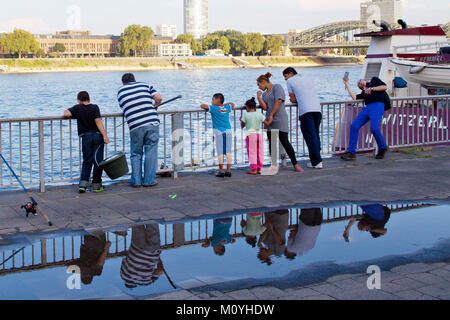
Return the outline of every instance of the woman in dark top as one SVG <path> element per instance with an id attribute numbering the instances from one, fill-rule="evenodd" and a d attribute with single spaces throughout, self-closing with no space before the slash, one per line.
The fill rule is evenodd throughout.
<path id="1" fill-rule="evenodd" d="M 359 134 L 359 130 L 370 120 L 370 129 L 377 142 L 379 151 L 375 159 L 384 159 L 385 155 L 388 150 L 387 146 L 380 128 L 382 118 L 385 112 L 385 97 L 387 88 L 386 84 L 377 77 L 374 77 L 370 82 L 363 80 L 358 81 L 358 86 L 362 91 L 359 95 L 355 95 L 352 91 L 350 87 L 348 78 L 344 78 L 345 85 L 349 93 L 353 100 L 364 100 L 366 105 L 351 125 L 349 147 L 346 153 L 341 158 L 346 161 L 356 160 L 356 152 Z"/>
<path id="2" fill-rule="evenodd" d="M 258 100 L 262 109 L 266 111 L 266 120 L 270 124 L 266 126 L 269 143 L 269 149 L 272 156 L 272 166 L 269 171 L 265 171 L 266 174 L 275 174 L 278 170 L 277 161 L 278 163 L 278 155 L 272 153 L 272 133 L 279 132 L 279 140 L 286 151 L 296 171 L 300 173 L 304 172 L 297 161 L 294 149 L 289 141 L 289 122 L 287 113 L 285 107 L 285 92 L 282 86 L 278 84 L 272 84 L 270 80 L 272 74 L 268 73 L 257 78 L 257 84 L 260 90 L 257 94 Z"/>

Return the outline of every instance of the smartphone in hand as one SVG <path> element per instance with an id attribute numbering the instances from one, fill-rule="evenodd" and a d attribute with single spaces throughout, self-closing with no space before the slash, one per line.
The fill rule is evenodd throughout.
<path id="1" fill-rule="evenodd" d="M 344 78 L 347 80 L 349 79 L 349 72 L 345 72 Z"/>

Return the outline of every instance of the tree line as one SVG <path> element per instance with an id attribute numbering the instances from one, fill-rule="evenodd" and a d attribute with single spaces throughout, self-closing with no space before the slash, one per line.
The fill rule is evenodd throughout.
<path id="1" fill-rule="evenodd" d="M 195 55 L 200 55 L 205 54 L 206 51 L 212 49 L 219 49 L 223 50 L 225 54 L 231 54 L 235 56 L 243 55 L 266 55 L 270 53 L 277 54 L 281 51 L 283 44 L 283 40 L 281 36 L 277 35 L 265 37 L 259 33 L 249 33 L 245 34 L 235 30 L 227 30 L 223 31 L 217 31 L 213 33 L 209 33 L 206 37 L 201 40 L 197 40 L 190 34 L 180 34 L 175 41 L 178 43 L 186 43 L 190 44 L 192 50 Z"/>

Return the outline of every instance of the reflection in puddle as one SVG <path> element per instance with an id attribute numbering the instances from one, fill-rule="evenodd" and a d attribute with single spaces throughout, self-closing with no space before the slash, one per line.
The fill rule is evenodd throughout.
<path id="1" fill-rule="evenodd" d="M 139 297 L 169 292 L 175 288 L 190 288 L 247 279 L 264 279 L 279 278 L 315 262 L 330 261 L 342 263 L 372 259 L 389 255 L 411 253 L 448 237 L 448 206 L 412 205 L 391 205 L 372 204 L 368 205 L 349 205 L 333 208 L 308 208 L 249 213 L 232 216 L 161 225 L 156 223 L 137 225 L 125 230 L 120 229 L 95 231 L 88 233 L 35 240 L 0 243 L 0 299 L 74 299 L 116 297 L 126 295 Z M 68 266 L 78 266 L 80 272 L 81 290 L 69 290 L 66 285 Z"/>

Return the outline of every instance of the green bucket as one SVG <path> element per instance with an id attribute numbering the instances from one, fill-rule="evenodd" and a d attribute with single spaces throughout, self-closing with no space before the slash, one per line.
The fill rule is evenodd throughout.
<path id="1" fill-rule="evenodd" d="M 97 165 L 104 170 L 107 175 L 111 180 L 115 180 L 128 174 L 129 172 L 128 164 L 127 162 L 125 153 L 119 152 L 104 160 Z M 97 159 L 96 152 L 95 156 L 95 160 Z"/>

